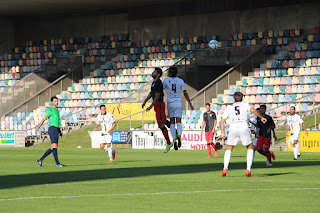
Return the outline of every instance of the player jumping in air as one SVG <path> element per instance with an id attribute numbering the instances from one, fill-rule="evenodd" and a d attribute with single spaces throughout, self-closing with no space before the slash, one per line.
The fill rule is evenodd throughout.
<path id="1" fill-rule="evenodd" d="M 241 139 L 243 146 L 247 146 L 247 169 L 245 173 L 248 177 L 251 177 L 251 169 L 253 158 L 253 151 L 252 138 L 249 130 L 248 123 L 248 112 L 254 113 L 258 117 L 260 118 L 262 122 L 266 122 L 266 119 L 261 116 L 257 111 L 248 104 L 242 102 L 243 96 L 242 92 L 237 92 L 233 95 L 235 103 L 230 106 L 225 110 L 220 123 L 221 129 L 221 133 L 220 138 L 225 138 L 225 122 L 228 117 L 231 121 L 229 129 L 229 133 L 227 139 L 227 149 L 224 156 L 224 169 L 221 176 L 227 176 L 228 168 L 234 146 L 236 146 L 238 142 L 239 138 Z"/>
<path id="2" fill-rule="evenodd" d="M 39 125 L 36 131 L 36 133 L 47 119 L 49 120 L 49 127 L 48 132 L 51 142 L 51 146 L 44 154 L 41 158 L 37 160 L 38 165 L 42 168 L 42 163 L 45 158 L 52 153 L 54 157 L 56 164 L 57 167 L 63 167 L 66 165 L 61 164 L 58 159 L 58 155 L 57 151 L 58 147 L 58 143 L 59 135 L 62 136 L 59 126 L 60 124 L 60 119 L 59 110 L 57 109 L 58 105 L 58 98 L 54 96 L 54 97 L 51 98 L 52 107 L 49 108 L 46 112 L 45 116 Z"/>
<path id="3" fill-rule="evenodd" d="M 102 135 L 100 143 L 100 149 L 103 150 L 103 149 L 108 152 L 109 158 L 109 163 L 113 163 L 116 154 L 116 150 L 112 150 L 112 132 L 116 125 L 115 120 L 112 114 L 106 112 L 106 107 L 105 105 L 101 105 L 100 108 L 100 112 L 97 117 L 96 125 L 94 131 L 97 131 L 99 124 L 101 125 Z"/>
<path id="4" fill-rule="evenodd" d="M 269 151 L 270 147 L 271 136 L 271 132 L 274 131 L 275 125 L 274 121 L 273 121 L 272 117 L 266 114 L 266 106 L 264 105 L 260 105 L 260 114 L 268 121 L 266 122 L 262 122 L 260 118 L 257 118 L 257 126 L 259 129 L 259 135 L 257 143 L 257 151 L 262 155 L 266 156 L 267 160 L 266 165 L 269 166 L 273 166 L 272 162 L 271 157 L 274 161 L 276 157 L 272 151 Z"/>
<path id="5" fill-rule="evenodd" d="M 156 119 L 159 127 L 162 131 L 167 143 L 167 145 L 163 153 L 167 153 L 173 145 L 170 141 L 167 128 L 164 126 L 170 127 L 170 122 L 166 120 L 165 108 L 165 104 L 163 101 L 164 94 L 163 91 L 163 85 L 161 80 L 160 79 L 162 75 L 162 70 L 159 68 L 155 68 L 151 76 L 155 79 L 154 80 L 151 86 L 151 91 L 147 97 L 142 105 L 142 108 L 144 108 L 147 102 L 150 98 L 154 98 L 152 104 L 145 110 L 150 111 L 154 106 L 154 110 L 156 115 Z"/>
<path id="6" fill-rule="evenodd" d="M 214 139 L 215 130 L 217 122 L 216 115 L 212 110 L 211 112 L 210 104 L 208 103 L 206 103 L 205 108 L 206 106 L 206 111 L 203 115 L 203 120 L 202 124 L 201 135 L 203 135 L 203 129 L 205 125 L 205 136 L 207 143 L 207 148 L 209 155 L 207 158 L 212 158 L 212 155 L 211 150 L 213 149 L 216 157 L 218 156 L 218 152 L 213 141 Z"/>
<path id="7" fill-rule="evenodd" d="M 300 148 L 299 150 L 300 144 L 299 140 L 300 132 L 300 123 L 304 127 L 305 133 L 308 137 L 308 131 L 303 121 L 300 116 L 295 113 L 295 108 L 296 107 L 292 106 L 290 108 L 290 116 L 287 117 L 287 129 L 286 136 L 289 137 L 289 130 L 290 128 L 291 137 L 289 138 L 289 142 L 291 142 L 293 146 L 294 159 L 292 160 L 300 160 Z"/>
<path id="8" fill-rule="evenodd" d="M 182 98 L 181 96 L 183 91 L 183 93 L 185 98 L 188 102 L 191 109 L 192 110 L 194 109 L 189 97 L 188 93 L 187 93 L 184 81 L 181 78 L 177 77 L 177 71 L 178 73 L 177 67 L 170 67 L 168 73 L 169 77 L 165 78 L 163 82 L 164 89 L 165 89 L 168 97 L 167 98 L 167 102 L 168 116 L 170 119 L 170 129 L 172 136 L 175 150 L 178 150 L 181 146 L 182 124 L 181 123 L 183 106 L 182 102 Z M 175 122 L 177 125 L 177 131 L 175 127 L 175 126 Z M 178 143 L 176 142 L 178 139 Z"/>

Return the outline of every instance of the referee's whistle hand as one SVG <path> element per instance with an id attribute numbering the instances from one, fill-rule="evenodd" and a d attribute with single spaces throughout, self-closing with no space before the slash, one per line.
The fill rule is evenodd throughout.
<path id="1" fill-rule="evenodd" d="M 265 122 L 266 124 L 267 120 L 266 118 L 262 118 L 261 120 L 264 124 Z"/>

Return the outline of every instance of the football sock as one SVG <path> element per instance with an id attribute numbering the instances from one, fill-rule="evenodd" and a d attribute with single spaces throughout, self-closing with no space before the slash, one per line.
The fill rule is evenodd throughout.
<path id="1" fill-rule="evenodd" d="M 229 164 L 231 157 L 231 153 L 233 153 L 229 150 L 226 150 L 224 156 L 224 169 L 228 169 Z"/>
<path id="2" fill-rule="evenodd" d="M 207 144 L 207 149 L 210 157 L 211 155 L 212 157 L 211 149 L 211 145 L 209 144 Z"/>
<path id="3" fill-rule="evenodd" d="M 170 128 L 171 124 L 171 122 L 167 120 L 164 122 L 164 125 L 168 128 Z"/>
<path id="4" fill-rule="evenodd" d="M 58 165 L 60 164 L 60 163 L 58 159 L 58 155 L 56 147 L 55 149 L 54 147 L 52 151 L 53 153 L 54 158 L 57 166 Z"/>
<path id="5" fill-rule="evenodd" d="M 271 157 L 272 156 L 270 152 L 267 152 L 266 155 L 267 158 L 270 164 L 271 162 L 272 164 Z"/>
<path id="6" fill-rule="evenodd" d="M 251 171 L 251 168 L 253 160 L 254 150 L 250 149 L 248 149 L 247 152 L 247 170 Z"/>
<path id="7" fill-rule="evenodd" d="M 212 148 L 216 151 L 217 151 L 216 147 L 214 143 L 211 143 Z"/>
<path id="8" fill-rule="evenodd" d="M 297 143 L 295 147 L 293 147 L 294 158 L 296 158 L 297 160 L 298 156 Z"/>
<path id="9" fill-rule="evenodd" d="M 111 161 L 113 161 L 113 151 L 111 147 L 109 148 L 107 148 L 108 154 Z"/>
<path id="10" fill-rule="evenodd" d="M 180 135 L 181 137 L 182 133 L 182 124 L 181 123 L 177 123 L 177 129 L 178 135 Z"/>
<path id="11" fill-rule="evenodd" d="M 52 150 L 49 148 L 40 159 L 42 161 L 49 155 L 52 153 Z"/>
<path id="12" fill-rule="evenodd" d="M 267 156 L 265 151 L 263 150 L 259 151 L 258 152 L 262 155 Z"/>
<path id="13" fill-rule="evenodd" d="M 171 134 L 173 139 L 176 139 L 176 133 L 175 124 L 172 124 L 171 122 L 170 128 Z"/>
<path id="14" fill-rule="evenodd" d="M 168 145 L 172 144 L 171 143 L 169 137 L 168 132 L 166 128 L 162 128 L 164 129 L 161 129 L 164 136 L 166 140 Z"/>
<path id="15" fill-rule="evenodd" d="M 300 155 L 300 143 L 297 143 L 296 145 L 297 151 L 297 155 Z"/>

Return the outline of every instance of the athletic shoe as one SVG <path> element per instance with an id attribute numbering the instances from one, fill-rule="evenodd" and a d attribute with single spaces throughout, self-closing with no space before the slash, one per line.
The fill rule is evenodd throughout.
<path id="1" fill-rule="evenodd" d="M 61 164 L 57 164 L 56 167 L 65 167 L 66 165 Z"/>
<path id="2" fill-rule="evenodd" d="M 205 158 L 212 158 L 212 156 L 210 155 L 207 157 Z"/>
<path id="3" fill-rule="evenodd" d="M 173 143 L 174 143 L 174 148 L 177 152 L 178 148 L 178 144 L 175 140 Z"/>
<path id="4" fill-rule="evenodd" d="M 169 144 L 171 145 L 167 145 L 164 151 L 164 153 L 166 153 L 170 151 L 170 149 L 173 145 L 173 143 Z"/>
<path id="5" fill-rule="evenodd" d="M 270 151 L 272 159 L 275 160 L 276 159 L 275 154 L 271 151 Z"/>
<path id="6" fill-rule="evenodd" d="M 214 151 L 215 155 L 215 158 L 219 157 L 218 156 L 218 151 L 216 150 Z"/>
<path id="7" fill-rule="evenodd" d="M 113 155 L 113 161 L 115 159 L 116 155 L 116 150 L 114 150 Z"/>
<path id="8" fill-rule="evenodd" d="M 273 166 L 272 162 L 271 164 L 267 159 L 266 166 Z"/>
<path id="9" fill-rule="evenodd" d="M 224 169 L 221 174 L 222 177 L 225 177 L 227 174 L 228 170 L 226 169 Z"/>
<path id="10" fill-rule="evenodd" d="M 251 172 L 248 170 L 247 169 L 245 173 L 247 177 L 251 177 Z"/>
<path id="11" fill-rule="evenodd" d="M 300 155 L 298 155 L 297 158 L 297 160 L 300 160 Z"/>
<path id="12" fill-rule="evenodd" d="M 178 144 L 178 148 L 181 148 L 181 135 L 177 135 Z"/>
<path id="13" fill-rule="evenodd" d="M 292 159 L 295 160 L 299 160 L 296 158 Z"/>
<path id="14" fill-rule="evenodd" d="M 109 163 L 113 163 L 113 160 L 109 160 L 108 164 Z"/>
<path id="15" fill-rule="evenodd" d="M 42 161 L 39 159 L 36 160 L 39 166 L 42 167 Z"/>

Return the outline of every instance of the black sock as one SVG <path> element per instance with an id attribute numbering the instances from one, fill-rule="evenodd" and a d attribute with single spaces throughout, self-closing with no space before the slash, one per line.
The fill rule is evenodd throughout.
<path id="1" fill-rule="evenodd" d="M 53 151 L 54 158 L 56 162 L 56 165 L 59 165 L 60 163 L 58 159 L 58 155 L 57 150 L 56 148 L 53 148 L 52 153 Z"/>
<path id="2" fill-rule="evenodd" d="M 52 150 L 49 148 L 40 159 L 42 161 L 49 155 L 51 154 Z"/>

